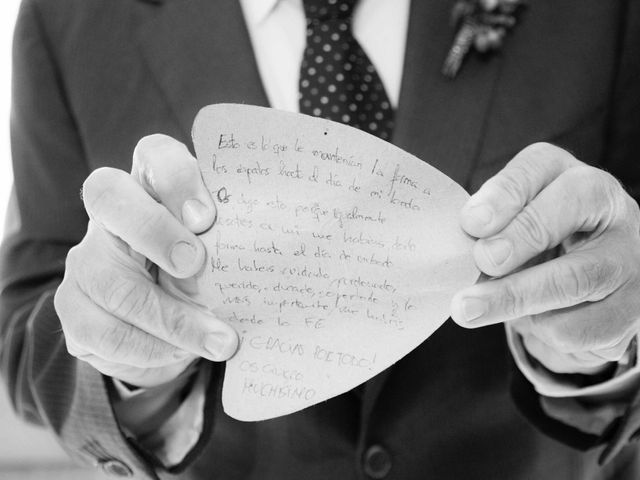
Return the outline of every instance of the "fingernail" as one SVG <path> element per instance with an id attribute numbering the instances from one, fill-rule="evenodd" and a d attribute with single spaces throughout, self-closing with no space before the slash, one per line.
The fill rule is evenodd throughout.
<path id="1" fill-rule="evenodd" d="M 232 343 L 232 339 L 227 333 L 222 332 L 209 333 L 205 338 L 204 343 L 205 348 L 211 355 L 212 359 L 219 361 L 226 360 L 229 356 L 229 351 Z"/>
<path id="2" fill-rule="evenodd" d="M 208 221 L 209 215 L 209 208 L 200 201 L 196 199 L 191 199 L 184 202 L 182 209 L 182 219 L 185 224 L 190 227 L 200 227 Z"/>
<path id="3" fill-rule="evenodd" d="M 175 244 L 172 249 L 170 255 L 171 261 L 173 265 L 179 272 L 188 271 L 194 263 L 198 254 L 196 248 L 187 242 L 182 241 Z"/>
<path id="4" fill-rule="evenodd" d="M 470 207 L 467 211 L 467 215 L 475 222 L 480 226 L 487 226 L 492 222 L 493 218 L 493 212 L 491 208 L 483 204 Z"/>
<path id="5" fill-rule="evenodd" d="M 475 320 L 481 317 L 488 312 L 488 304 L 485 300 L 478 298 L 466 298 L 462 304 L 462 309 L 464 316 L 465 321 L 470 322 Z"/>
<path id="6" fill-rule="evenodd" d="M 485 249 L 489 257 L 493 264 L 497 266 L 502 264 L 508 259 L 512 252 L 512 247 L 511 242 L 503 238 L 498 238 L 485 241 Z"/>

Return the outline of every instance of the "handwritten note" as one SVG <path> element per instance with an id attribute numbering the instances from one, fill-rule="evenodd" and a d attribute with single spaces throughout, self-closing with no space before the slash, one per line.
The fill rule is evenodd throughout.
<path id="1" fill-rule="evenodd" d="M 476 281 L 478 274 L 471 256 L 472 241 L 459 228 L 458 212 L 468 196 L 458 184 L 427 164 L 392 145 L 352 128 L 325 120 L 258 107 L 228 104 L 208 106 L 199 113 L 193 128 L 194 143 L 204 180 L 217 201 L 218 217 L 215 226 L 202 237 L 208 252 L 207 266 L 197 279 L 197 293 L 190 292 L 193 300 L 236 328 L 242 341 L 236 355 L 227 363 L 223 389 L 224 412 L 239 420 L 256 421 L 292 413 L 352 389 L 392 365 L 430 336 L 448 318 L 450 299 L 457 290 Z"/>

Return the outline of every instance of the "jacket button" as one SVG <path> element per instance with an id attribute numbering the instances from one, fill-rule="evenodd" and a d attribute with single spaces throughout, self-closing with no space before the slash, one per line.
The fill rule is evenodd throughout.
<path id="1" fill-rule="evenodd" d="M 116 459 L 107 459 L 99 462 L 104 472 L 110 475 L 120 477 L 129 477 L 133 475 L 133 471 L 128 465 L 121 461 Z"/>
<path id="2" fill-rule="evenodd" d="M 376 480 L 382 479 L 386 477 L 392 468 L 392 461 L 391 456 L 386 449 L 379 445 L 373 445 L 367 449 L 363 457 L 363 469 L 365 474 L 369 477 Z"/>

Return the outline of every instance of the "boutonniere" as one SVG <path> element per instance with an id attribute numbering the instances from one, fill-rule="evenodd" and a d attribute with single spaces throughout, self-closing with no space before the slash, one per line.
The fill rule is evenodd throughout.
<path id="1" fill-rule="evenodd" d="M 499 50 L 502 46 L 504 38 L 508 30 L 512 28 L 517 22 L 517 15 L 521 7 L 525 4 L 525 0 L 457 0 L 452 11 L 452 24 L 458 29 L 452 46 L 449 51 L 443 66 L 442 72 L 446 77 L 453 78 L 457 75 L 466 56 L 472 48 L 481 53 L 486 53 Z"/>

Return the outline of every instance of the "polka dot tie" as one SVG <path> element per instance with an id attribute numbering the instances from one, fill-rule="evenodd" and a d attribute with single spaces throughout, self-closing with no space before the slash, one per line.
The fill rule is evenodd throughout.
<path id="1" fill-rule="evenodd" d="M 380 78 L 374 66 L 352 33 L 352 13 L 357 0 L 304 0 L 304 7 L 307 20 L 307 42 L 301 66 L 299 90 L 300 112 L 340 122 L 350 125 L 389 141 L 393 130 L 393 110 Z"/>

